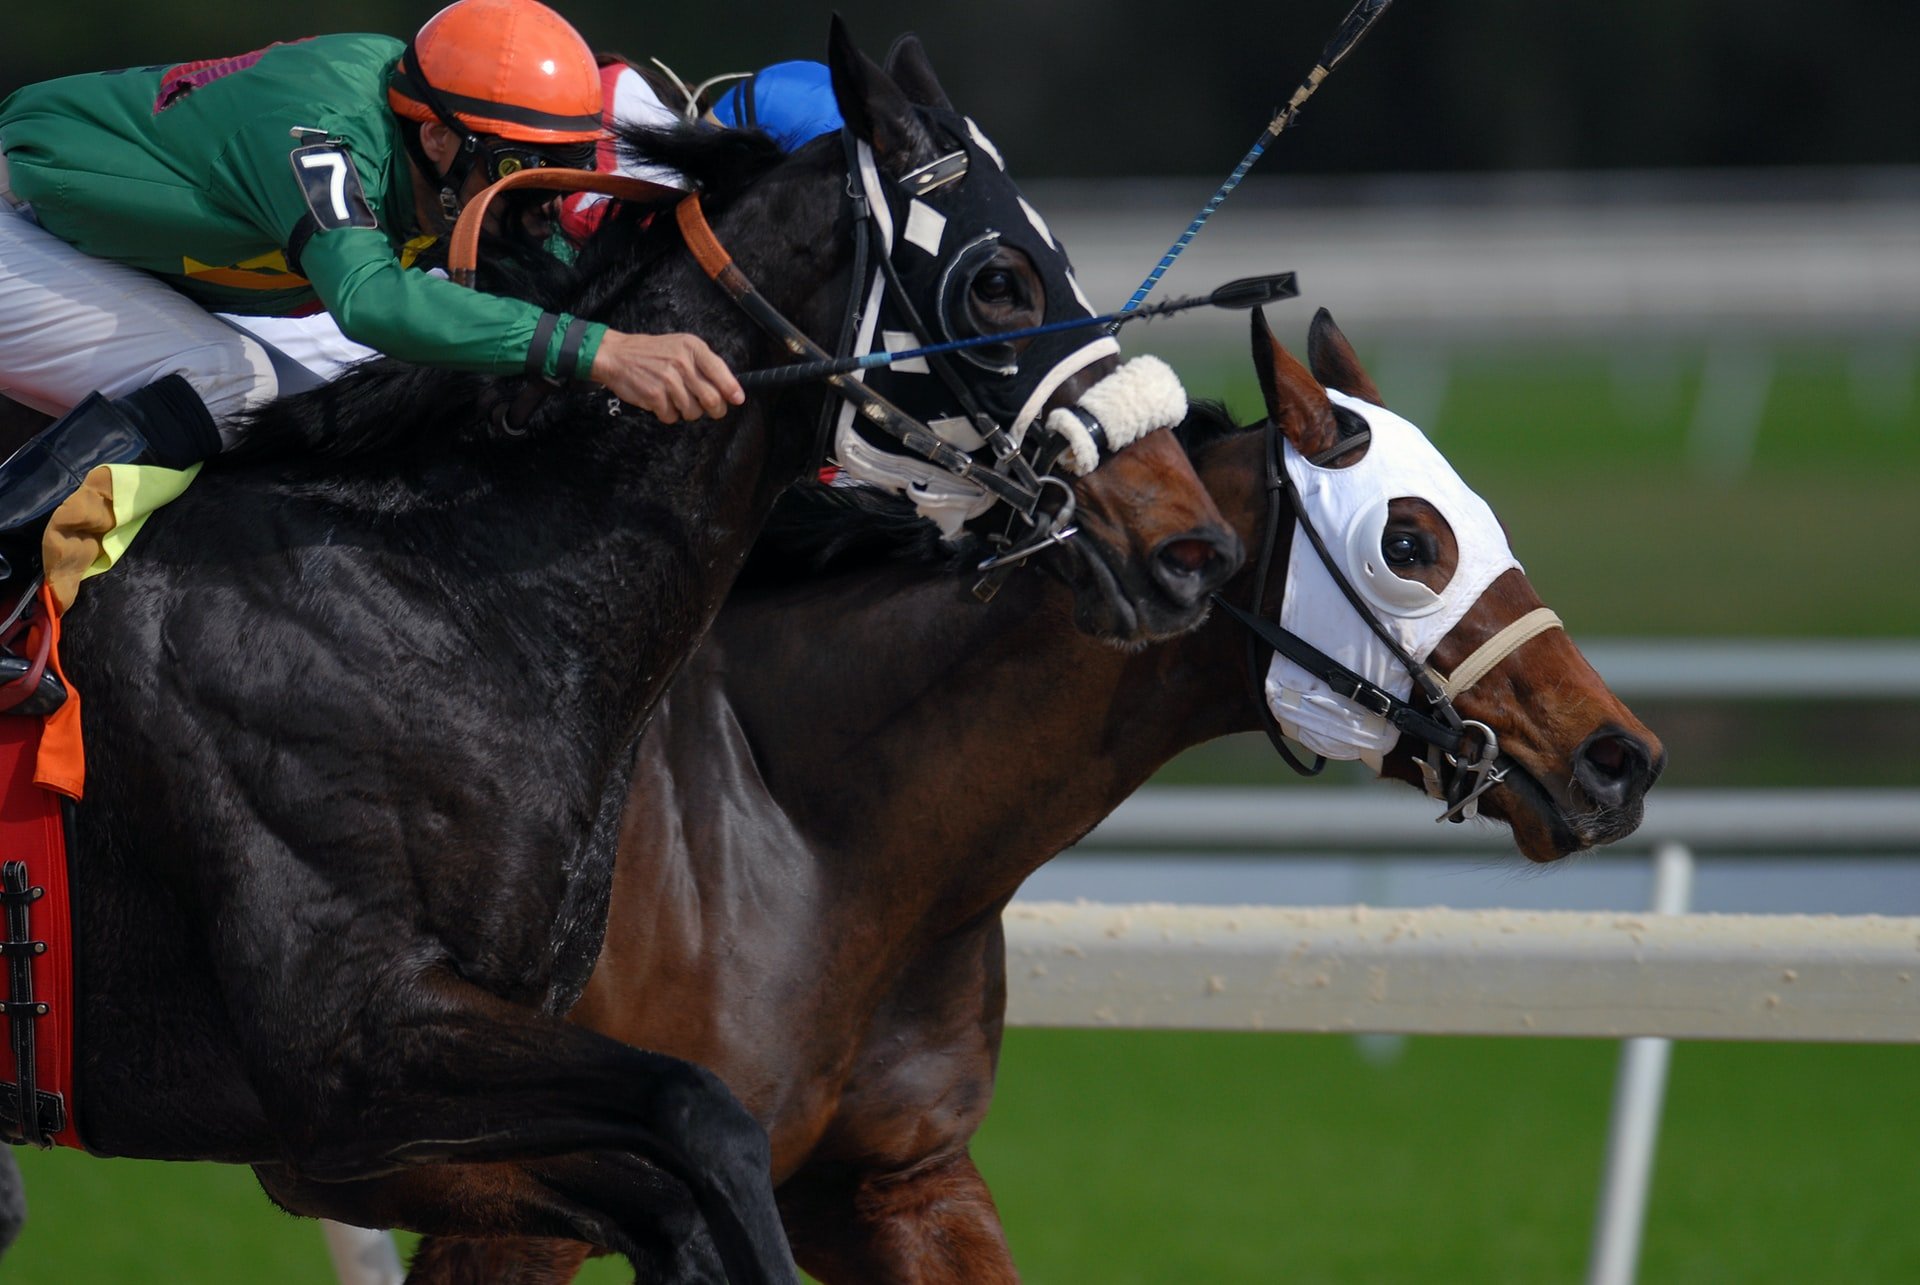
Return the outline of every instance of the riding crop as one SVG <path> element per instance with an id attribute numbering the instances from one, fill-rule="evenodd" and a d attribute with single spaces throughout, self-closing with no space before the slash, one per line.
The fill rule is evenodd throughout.
<path id="1" fill-rule="evenodd" d="M 1115 329 L 1128 322 L 1204 307 L 1244 310 L 1298 296 L 1295 273 L 1285 272 L 1271 275 L 1236 279 L 1203 296 L 1181 298 L 1119 313 L 1065 320 L 1023 329 L 968 337 L 905 350 L 879 351 L 860 356 L 808 361 L 739 373 L 737 379 L 744 389 L 773 387 L 886 366 L 898 362 L 978 347 L 1007 343 L 1068 330 L 1103 325 Z"/>
<path id="2" fill-rule="evenodd" d="M 1239 184 L 1268 146 L 1296 121 L 1299 109 L 1385 12 L 1393 0 L 1358 0 L 1323 50 L 1313 69 L 1220 187 L 1146 277 L 1120 312 L 1133 314 L 1210 217 Z M 1119 329 L 1119 320 L 1110 324 L 1110 331 Z"/>

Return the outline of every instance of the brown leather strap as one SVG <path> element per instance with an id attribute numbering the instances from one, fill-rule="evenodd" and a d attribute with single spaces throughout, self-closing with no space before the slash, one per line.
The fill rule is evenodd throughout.
<path id="1" fill-rule="evenodd" d="M 523 169 L 496 182 L 469 201 L 461 213 L 453 233 L 449 250 L 449 274 L 456 283 L 472 287 L 477 265 L 478 245 L 487 210 L 494 197 L 508 190 L 532 188 L 562 193 L 595 192 L 626 201 L 661 204 L 683 195 L 680 189 L 625 176 L 558 168 Z"/>
<path id="2" fill-rule="evenodd" d="M 707 221 L 698 193 L 690 193 L 676 205 L 675 216 L 687 246 L 701 268 L 712 279 L 717 281 L 732 264 L 731 256 L 719 242 L 716 235 Z"/>

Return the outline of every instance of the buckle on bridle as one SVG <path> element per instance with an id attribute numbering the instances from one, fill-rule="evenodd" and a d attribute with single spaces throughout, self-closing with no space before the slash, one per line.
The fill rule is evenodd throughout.
<path id="1" fill-rule="evenodd" d="M 1366 711 L 1382 718 L 1390 718 L 1393 712 L 1395 702 L 1391 694 L 1382 689 L 1364 683 L 1355 685 L 1355 690 L 1347 694 L 1349 699 Z"/>
<path id="2" fill-rule="evenodd" d="M 962 178 L 967 174 L 970 162 L 966 151 L 960 150 L 939 157 L 901 176 L 896 182 L 896 187 L 910 197 L 917 197 Z"/>
<path id="3" fill-rule="evenodd" d="M 1034 521 L 1034 533 L 1023 542 L 1004 549 L 980 562 L 975 569 L 979 572 L 988 573 L 1016 565 L 1035 555 L 1070 539 L 1077 533 L 1077 527 L 1069 525 L 1076 509 L 1076 502 L 1069 484 L 1057 476 L 1047 475 L 1038 479 L 1041 488 L 1051 485 L 1060 488 L 1063 497 L 1060 507 L 1043 521 Z"/>
<path id="4" fill-rule="evenodd" d="M 1489 726 L 1476 720 L 1464 720 L 1461 731 L 1472 729 L 1479 733 L 1480 749 L 1472 758 L 1433 747 L 1428 758 L 1418 761 L 1428 795 L 1450 805 L 1436 818 L 1437 822 L 1460 822 L 1477 817 L 1479 798 L 1506 778 L 1507 769 L 1497 766 L 1500 753 L 1496 734 Z M 1450 802 L 1456 792 L 1461 797 Z M 1444 770 L 1436 759 L 1444 762 Z"/>

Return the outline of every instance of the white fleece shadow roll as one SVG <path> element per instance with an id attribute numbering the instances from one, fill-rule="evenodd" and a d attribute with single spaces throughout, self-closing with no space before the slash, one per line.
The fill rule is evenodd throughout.
<path id="1" fill-rule="evenodd" d="M 1179 378 L 1165 362 L 1149 354 L 1131 359 L 1090 388 L 1073 408 L 1055 408 L 1046 419 L 1046 429 L 1065 438 L 1069 446 L 1061 458 L 1069 472 L 1079 477 L 1091 473 L 1100 464 L 1100 452 L 1081 415 L 1091 415 L 1104 430 L 1109 450 L 1115 453 L 1150 432 L 1179 424 L 1187 414 L 1188 400 Z"/>

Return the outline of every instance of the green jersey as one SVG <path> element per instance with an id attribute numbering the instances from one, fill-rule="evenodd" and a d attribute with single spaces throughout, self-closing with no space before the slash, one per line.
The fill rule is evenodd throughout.
<path id="1" fill-rule="evenodd" d="M 555 374 L 570 316 L 543 327 L 541 310 L 525 302 L 483 294 L 405 267 L 424 240 L 415 236 L 414 193 L 398 121 L 387 107 L 386 84 L 404 45 L 381 35 L 336 35 L 300 40 L 229 59 L 68 77 L 22 88 L 0 104 L 0 139 L 15 196 L 29 203 L 41 225 L 87 254 L 148 270 L 212 310 L 281 316 L 325 307 L 349 338 L 393 356 L 424 364 L 489 373 L 524 372 L 538 334 L 543 374 Z M 606 327 L 587 326 L 575 370 L 589 371 Z"/>

